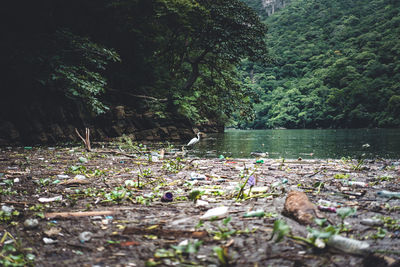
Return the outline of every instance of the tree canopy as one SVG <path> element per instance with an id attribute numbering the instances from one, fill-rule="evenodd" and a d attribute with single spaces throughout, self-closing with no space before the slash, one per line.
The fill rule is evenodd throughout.
<path id="1" fill-rule="evenodd" d="M 337 0 L 333 1 L 323 0 L 292 0 L 287 7 L 264 20 L 269 28 L 267 42 L 270 48 L 271 56 L 275 60 L 276 64 L 267 68 L 245 61 L 241 69 L 248 75 L 247 83 L 257 91 L 262 101 L 256 105 L 256 118 L 251 124 L 239 121 L 238 127 L 267 128 L 284 127 L 288 128 L 343 127 L 399 127 L 400 65 L 400 2 L 391 0 Z M 243 2 L 259 2 L 251 0 Z M 257 11 L 263 13 L 261 8 Z"/>
<path id="2" fill-rule="evenodd" d="M 168 101 L 155 101 L 149 108 L 161 116 L 166 112 L 178 113 L 191 119 L 193 123 L 205 122 L 210 119 L 223 123 L 232 116 L 233 111 L 248 110 L 253 105 L 248 96 L 250 88 L 243 85 L 236 67 L 243 59 L 264 63 L 268 61 L 265 39 L 266 28 L 254 11 L 238 0 L 96 0 L 74 1 L 45 1 L 22 3 L 9 3 L 2 10 L 2 16 L 7 22 L 7 27 L 3 37 L 1 56 L 6 67 L 5 74 L 6 91 L 11 93 L 3 99 L 5 104 L 15 102 L 16 98 L 29 100 L 32 95 L 40 95 L 44 97 L 50 92 L 58 92 L 61 97 L 65 97 L 88 107 L 92 112 L 103 113 L 114 100 L 140 109 L 143 105 L 143 96 Z"/>

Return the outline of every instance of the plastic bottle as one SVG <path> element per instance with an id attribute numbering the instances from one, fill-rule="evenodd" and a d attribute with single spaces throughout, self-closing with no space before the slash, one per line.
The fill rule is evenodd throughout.
<path id="1" fill-rule="evenodd" d="M 347 181 L 346 184 L 352 186 L 352 185 L 362 187 L 367 187 L 368 185 L 369 184 L 364 182 L 358 181 Z"/>
<path id="2" fill-rule="evenodd" d="M 352 254 L 363 255 L 368 254 L 370 251 L 370 246 L 367 242 L 363 242 L 358 240 L 348 238 L 338 235 L 332 235 L 328 240 L 327 244 L 332 247 L 341 251 Z"/>
<path id="3" fill-rule="evenodd" d="M 258 210 L 254 211 L 251 211 L 244 214 L 243 217 L 261 217 L 265 216 L 265 212 L 262 210 Z"/>
<path id="4" fill-rule="evenodd" d="M 377 195 L 381 197 L 392 198 L 400 198 L 400 192 L 393 192 L 385 190 L 381 190 L 383 191 L 379 191 L 378 190 Z"/>

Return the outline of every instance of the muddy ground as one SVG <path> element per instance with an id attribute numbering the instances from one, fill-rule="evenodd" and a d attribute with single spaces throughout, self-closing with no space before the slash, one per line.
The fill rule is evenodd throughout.
<path id="1" fill-rule="evenodd" d="M 154 149 L 129 143 L 121 144 L 96 144 L 90 153 L 80 146 L 66 147 L 10 147 L 0 149 L 0 232 L 0 265 L 69 266 L 373 266 L 400 266 L 400 196 L 381 191 L 400 192 L 399 160 L 380 159 L 359 161 L 353 159 L 329 160 L 292 160 L 261 158 L 245 159 L 217 159 L 181 158 L 180 150 L 158 144 Z M 302 225 L 293 218 L 282 215 L 285 200 L 290 190 L 303 191 L 313 204 L 323 206 L 314 215 L 328 219 L 324 225 Z M 322 231 L 330 226 L 339 235 L 370 244 L 367 252 L 355 254 L 326 244 L 328 239 L 321 237 L 322 245 L 309 236 L 310 229 Z M 229 210 L 219 219 L 200 219 L 209 209 L 224 206 Z M 290 231 L 277 243 L 279 233 L 272 234 L 277 221 L 289 226 Z M 240 188 L 252 174 L 256 183 L 249 192 L 248 183 L 240 193 Z M 343 220 L 336 211 L 348 208 Z M 260 211 L 255 217 L 245 217 L 246 212 Z M 165 149 L 164 159 L 160 158 L 160 147 Z M 350 181 L 365 182 L 354 185 Z"/>

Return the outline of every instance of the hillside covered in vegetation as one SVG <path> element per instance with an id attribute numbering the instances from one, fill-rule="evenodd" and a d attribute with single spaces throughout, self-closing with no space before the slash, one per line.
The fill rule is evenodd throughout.
<path id="1" fill-rule="evenodd" d="M 247 75 L 246 83 L 256 91 L 261 101 L 256 106 L 256 119 L 249 124 L 238 118 L 238 127 L 263 128 L 297 128 L 384 127 L 400 127 L 400 2 L 396 0 L 293 0 L 283 9 L 265 19 L 268 29 L 267 42 L 275 64 L 266 68 L 246 61 L 242 64 L 242 69 Z M 253 7 L 258 8 L 259 15 L 266 17 L 259 0 L 246 0 Z"/>

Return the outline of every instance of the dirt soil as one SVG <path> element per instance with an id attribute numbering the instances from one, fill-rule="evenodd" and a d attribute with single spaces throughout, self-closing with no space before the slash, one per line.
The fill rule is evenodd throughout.
<path id="1" fill-rule="evenodd" d="M 400 177 L 399 160 L 373 160 L 357 161 L 353 159 L 331 160 L 291 160 L 262 158 L 244 159 L 215 159 L 181 158 L 180 151 L 166 147 L 163 160 L 159 145 L 152 151 L 144 146 L 95 144 L 90 153 L 81 147 L 11 147 L 0 149 L 0 251 L 0 265 L 71 266 L 400 266 L 400 194 L 386 192 L 400 192 Z M 288 192 L 293 190 L 304 192 L 316 208 L 315 216 L 328 219 L 324 226 L 300 224 L 294 217 L 285 217 L 282 212 Z M 336 248 L 321 236 L 322 246 L 309 236 L 310 229 L 323 231 L 329 224 L 339 235 L 370 244 L 367 252 L 346 251 L 346 243 Z M 229 209 L 218 218 L 200 219 L 208 210 L 223 206 Z M 272 234 L 278 221 L 289 227 L 278 243 L 279 233 Z M 252 174 L 256 184 L 249 190 L 250 180 L 241 193 L 240 188 Z M 351 211 L 341 219 L 339 209 Z M 253 216 L 245 213 L 261 210 Z M 351 185 L 351 181 L 364 182 Z"/>

